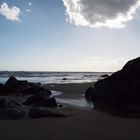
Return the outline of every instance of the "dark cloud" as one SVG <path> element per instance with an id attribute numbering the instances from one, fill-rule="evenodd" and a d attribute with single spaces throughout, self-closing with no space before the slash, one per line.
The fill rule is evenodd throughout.
<path id="1" fill-rule="evenodd" d="M 76 25 L 84 26 L 97 27 L 105 26 L 113 28 L 119 28 L 124 27 L 126 22 L 132 20 L 137 9 L 140 5 L 140 0 L 63 0 L 64 4 L 66 8 L 66 12 L 68 16 L 68 20 Z"/>

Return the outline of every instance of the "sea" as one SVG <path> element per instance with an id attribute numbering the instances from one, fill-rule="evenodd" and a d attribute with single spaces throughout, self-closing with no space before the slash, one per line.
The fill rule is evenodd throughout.
<path id="1" fill-rule="evenodd" d="M 28 80 L 30 82 L 45 84 L 62 83 L 80 83 L 91 82 L 95 82 L 100 79 L 102 75 L 110 75 L 113 73 L 109 72 L 40 72 L 18 71 L 0 71 L 0 83 L 4 83 L 3 84 L 7 81 L 10 76 L 14 76 L 15 77 L 19 80 Z"/>
<path id="2" fill-rule="evenodd" d="M 12 76 L 16 77 L 19 80 L 27 80 L 28 82 L 46 84 L 50 84 L 63 83 L 61 84 L 68 83 L 80 83 L 95 82 L 102 78 L 100 77 L 103 75 L 110 75 L 113 73 L 109 72 L 40 72 L 16 71 L 0 71 L 0 83 L 5 84 L 5 83 L 11 75 Z M 60 95 L 63 94 L 62 92 L 58 91 L 51 91 L 53 96 L 55 97 L 57 102 L 61 104 L 70 105 L 80 108 L 85 109 L 90 109 L 94 108 L 94 104 L 93 103 L 91 104 L 87 103 L 84 97 L 85 96 L 83 96 L 78 99 L 77 98 L 73 99 L 69 99 L 61 98 Z"/>

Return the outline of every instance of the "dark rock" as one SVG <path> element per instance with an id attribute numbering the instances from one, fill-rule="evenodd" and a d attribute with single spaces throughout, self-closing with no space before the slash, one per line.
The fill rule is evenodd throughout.
<path id="1" fill-rule="evenodd" d="M 54 98 L 50 98 L 46 100 L 45 106 L 50 107 L 57 107 L 57 104 L 55 98 L 53 97 Z"/>
<path id="2" fill-rule="evenodd" d="M 0 92 L 2 95 L 5 91 L 5 86 L 2 84 L 0 84 Z"/>
<path id="3" fill-rule="evenodd" d="M 17 109 L 11 108 L 9 109 L 7 109 L 6 112 L 10 119 L 19 119 L 24 117 L 25 113 L 25 111 L 21 111 Z"/>
<path id="4" fill-rule="evenodd" d="M 87 100 L 92 99 L 92 100 L 94 103 L 95 108 L 100 109 L 106 110 L 111 109 L 125 110 L 122 106 L 131 105 L 129 106 L 134 105 L 139 106 L 140 104 L 140 56 L 139 58 L 129 61 L 123 68 L 123 69 L 119 71 L 104 79 L 100 80 L 97 82 L 95 84 L 93 89 L 89 89 L 87 93 L 86 91 L 85 98 L 86 96 Z M 127 113 L 129 111 L 128 107 L 127 109 Z"/>
<path id="5" fill-rule="evenodd" d="M 0 99 L 0 108 L 5 108 L 7 104 L 5 99 Z"/>
<path id="6" fill-rule="evenodd" d="M 67 80 L 67 78 L 63 78 L 62 80 Z"/>
<path id="7" fill-rule="evenodd" d="M 45 89 L 46 90 L 41 91 L 38 93 L 37 94 L 38 96 L 42 96 L 46 98 L 49 98 L 52 94 L 53 93 L 49 90 Z"/>
<path id="8" fill-rule="evenodd" d="M 105 75 L 101 75 L 101 78 L 106 78 L 110 76 L 106 74 Z"/>
<path id="9" fill-rule="evenodd" d="M 57 107 L 57 104 L 55 98 L 45 98 L 44 96 L 36 95 L 34 96 L 32 96 L 27 99 L 24 104 L 24 105 L 33 106 L 38 106 L 53 107 Z"/>
<path id="10" fill-rule="evenodd" d="M 59 104 L 58 107 L 62 108 L 64 106 L 61 104 Z"/>
<path id="11" fill-rule="evenodd" d="M 41 83 L 30 83 L 32 82 L 29 83 L 31 87 L 36 86 L 41 86 Z"/>
<path id="12" fill-rule="evenodd" d="M 35 119 L 39 118 L 48 117 L 66 117 L 66 116 L 60 113 L 49 111 L 51 110 L 45 109 L 35 108 L 31 108 L 29 111 L 29 115 L 30 117 Z"/>
<path id="13" fill-rule="evenodd" d="M 92 101 L 92 96 L 91 96 L 93 92 L 94 88 L 93 87 L 89 87 L 86 91 L 85 93 L 85 97 L 87 100 L 88 101 Z"/>
<path id="14" fill-rule="evenodd" d="M 29 94 L 36 94 L 42 91 L 44 91 L 44 88 L 39 86 L 34 86 L 29 88 L 28 87 L 25 91 L 24 89 L 24 93 Z"/>
<path id="15" fill-rule="evenodd" d="M 13 108 L 17 107 L 21 107 L 21 104 L 15 101 L 11 101 L 8 103 L 8 107 Z"/>
<path id="16" fill-rule="evenodd" d="M 26 89 L 29 88 L 29 83 L 26 81 L 20 81 L 15 78 L 16 77 L 11 76 L 7 81 L 5 84 L 5 91 L 8 92 L 12 93 L 15 92 L 13 93 L 21 92 Z"/>
<path id="17" fill-rule="evenodd" d="M 7 81 L 5 84 L 5 85 L 0 84 L 0 95 L 7 95 L 12 93 L 13 94 L 17 94 L 17 96 L 28 94 L 43 94 L 49 96 L 51 95 L 51 91 L 48 90 L 43 87 L 42 87 L 40 83 L 31 83 L 27 81 L 25 81 L 17 80 L 15 77 L 11 76 Z"/>

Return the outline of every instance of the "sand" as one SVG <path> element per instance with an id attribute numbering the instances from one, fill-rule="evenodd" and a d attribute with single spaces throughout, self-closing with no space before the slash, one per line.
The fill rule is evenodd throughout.
<path id="1" fill-rule="evenodd" d="M 62 96 L 64 98 L 75 98 L 73 99 L 81 97 L 82 94 L 82 97 L 87 89 L 88 88 L 92 86 L 93 88 L 94 84 L 95 83 L 69 83 L 71 84 L 67 83 L 65 84 L 51 84 L 45 85 L 48 89 L 53 90 L 60 91 L 64 93 Z"/>
<path id="2" fill-rule="evenodd" d="M 13 139 L 14 140 L 140 140 L 140 120 L 138 119 L 127 119 L 115 117 L 107 114 L 106 113 L 97 111 L 92 109 L 80 108 L 68 105 L 64 108 L 61 108 L 62 111 L 68 114 L 72 114 L 69 117 L 65 118 L 55 118 L 31 119 L 27 118 L 22 120 L 12 120 L 0 121 L 0 140 L 9 140 Z M 81 96 L 85 90 L 85 88 L 89 85 L 87 84 L 64 84 L 60 85 L 61 84 L 53 86 L 53 88 L 49 84 L 49 88 L 53 89 L 53 90 L 56 89 L 64 92 L 65 96 L 65 97 L 69 98 L 73 97 L 69 94 L 75 95 L 77 99 L 79 94 L 79 96 L 80 97 Z M 93 83 L 89 83 L 90 86 Z"/>

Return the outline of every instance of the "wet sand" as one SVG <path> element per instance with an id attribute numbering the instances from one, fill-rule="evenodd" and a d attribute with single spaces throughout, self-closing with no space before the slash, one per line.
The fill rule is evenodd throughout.
<path id="1" fill-rule="evenodd" d="M 87 89 L 88 88 L 92 86 L 93 88 L 94 84 L 95 83 L 90 82 L 92 83 L 73 83 L 59 84 L 49 84 L 44 86 L 51 90 L 61 91 L 63 93 L 62 96 L 64 98 L 71 98 L 72 100 L 72 98 L 76 99 L 74 98 L 79 98 L 84 95 L 84 94 Z"/>
<path id="2" fill-rule="evenodd" d="M 10 139 L 19 140 L 73 140 L 140 140 L 140 120 L 138 119 L 127 119 L 115 117 L 107 114 L 106 113 L 97 111 L 92 109 L 80 108 L 68 105 L 64 108 L 59 109 L 64 112 L 70 116 L 66 118 L 55 118 L 31 119 L 27 118 L 23 120 L 12 120 L 0 121 L 0 140 L 12 140 Z M 58 89 L 59 91 L 63 91 L 65 95 L 65 97 L 69 98 L 75 95 L 76 95 L 76 99 L 77 97 L 82 95 L 85 89 L 88 85 L 86 84 L 77 84 L 79 85 L 73 84 L 64 84 L 60 85 L 56 85 L 56 86 L 52 88 L 52 85 L 50 88 L 54 90 Z M 89 86 L 93 84 L 89 83 Z M 73 95 L 68 95 L 71 94 Z"/>

